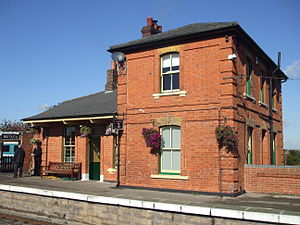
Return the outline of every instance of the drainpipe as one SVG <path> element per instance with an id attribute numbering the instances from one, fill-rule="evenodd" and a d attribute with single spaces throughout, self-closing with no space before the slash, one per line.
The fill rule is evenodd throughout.
<path id="1" fill-rule="evenodd" d="M 48 147 L 49 133 L 49 127 L 45 127 L 46 137 L 46 165 L 45 165 L 47 169 L 48 163 Z"/>
<path id="2" fill-rule="evenodd" d="M 222 176 L 221 161 L 221 149 L 218 143 L 218 173 L 219 177 L 218 182 L 219 194 L 222 195 Z M 221 112 L 222 108 L 220 107 L 218 111 L 218 124 L 220 127 L 221 123 Z"/>
<path id="3" fill-rule="evenodd" d="M 117 157 L 118 155 L 117 160 L 117 183 L 116 187 L 119 187 L 120 185 L 120 135 L 118 130 L 117 135 Z"/>
<path id="4" fill-rule="evenodd" d="M 270 151 L 270 165 L 272 165 L 273 161 L 273 126 L 272 105 L 273 88 L 273 81 L 272 77 L 273 73 L 272 73 L 270 78 L 269 87 L 269 117 L 270 133 L 270 141 L 269 145 Z M 277 71 L 277 67 L 276 69 L 272 72 Z"/>

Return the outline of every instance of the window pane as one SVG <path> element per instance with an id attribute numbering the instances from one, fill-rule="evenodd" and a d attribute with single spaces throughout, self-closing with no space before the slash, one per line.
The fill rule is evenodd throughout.
<path id="1" fill-rule="evenodd" d="M 4 144 L 2 151 L 5 152 L 9 152 L 9 146 L 5 145 Z"/>
<path id="2" fill-rule="evenodd" d="M 171 151 L 167 150 L 164 150 L 162 153 L 162 162 L 161 169 L 164 170 L 171 170 Z"/>
<path id="3" fill-rule="evenodd" d="M 162 71 L 164 73 L 169 72 L 170 71 L 170 67 L 165 67 L 167 68 L 163 68 Z"/>
<path id="4" fill-rule="evenodd" d="M 172 161 L 173 159 L 172 164 L 173 168 L 171 169 L 176 170 L 180 170 L 180 151 L 174 151 L 173 149 Z"/>
<path id="5" fill-rule="evenodd" d="M 69 127 L 66 129 L 66 133 L 65 136 L 75 136 L 75 129 L 77 128 L 73 127 Z"/>
<path id="6" fill-rule="evenodd" d="M 162 148 L 168 148 L 172 147 L 170 145 L 170 128 L 163 128 L 162 131 Z"/>
<path id="7" fill-rule="evenodd" d="M 173 127 L 172 132 L 172 148 L 176 148 L 180 149 L 180 129 L 177 127 Z"/>
<path id="8" fill-rule="evenodd" d="M 179 69 L 179 54 L 172 54 L 172 67 L 178 66 Z"/>
<path id="9" fill-rule="evenodd" d="M 252 128 L 248 127 L 247 129 L 248 133 L 248 151 L 247 162 L 248 164 L 252 164 Z"/>
<path id="10" fill-rule="evenodd" d="M 179 70 L 179 66 L 173 66 L 172 69 L 172 71 L 176 71 Z"/>
<path id="11" fill-rule="evenodd" d="M 171 90 L 171 75 L 163 75 L 163 90 Z"/>
<path id="12" fill-rule="evenodd" d="M 75 145 L 75 137 L 74 135 L 71 139 L 70 137 L 71 141 L 71 145 Z"/>
<path id="13" fill-rule="evenodd" d="M 65 139 L 65 145 L 71 145 L 71 139 L 67 137 Z"/>
<path id="14" fill-rule="evenodd" d="M 166 55 L 162 57 L 162 64 L 163 72 L 165 72 L 169 71 L 171 66 L 171 62 L 170 55 Z M 166 69 L 166 71 L 163 70 Z"/>
<path id="15" fill-rule="evenodd" d="M 172 82 L 173 86 L 172 89 L 174 90 L 175 89 L 179 89 L 179 73 L 176 73 L 172 75 L 173 83 Z"/>
<path id="16" fill-rule="evenodd" d="M 250 59 L 247 59 L 246 66 L 246 75 L 249 76 L 251 75 L 252 71 L 252 63 Z"/>

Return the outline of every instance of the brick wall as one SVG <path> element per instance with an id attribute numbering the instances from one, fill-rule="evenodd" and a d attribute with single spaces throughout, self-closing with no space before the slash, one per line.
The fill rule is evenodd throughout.
<path id="1" fill-rule="evenodd" d="M 102 143 L 101 147 L 102 151 L 101 158 L 101 174 L 105 175 L 104 176 L 104 180 L 107 181 L 116 181 L 117 177 L 116 156 L 116 152 L 117 150 L 115 145 L 114 144 L 114 136 L 102 136 L 101 139 Z M 115 154 L 114 153 L 115 150 Z M 115 163 L 114 161 L 115 159 Z"/>
<path id="2" fill-rule="evenodd" d="M 253 126 L 253 164 L 270 164 L 268 111 L 267 107 L 259 104 L 260 83 L 259 71 L 263 69 L 270 73 L 269 62 L 262 57 L 257 65 L 255 62 L 256 53 L 244 42 L 235 42 L 231 36 L 227 42 L 224 36 L 220 35 L 208 39 L 148 50 L 126 54 L 128 69 L 127 74 L 123 73 L 118 77 L 118 114 L 125 113 L 125 129 L 121 142 L 121 184 L 125 185 L 210 192 L 236 193 L 243 190 L 244 168 L 247 158 L 247 126 Z M 187 180 L 165 179 L 153 179 L 152 174 L 159 174 L 160 157 L 149 153 L 150 149 L 146 147 L 141 134 L 141 129 L 153 127 L 157 129 L 161 126 L 157 121 L 167 120 L 171 121 L 168 125 L 172 125 L 172 121 L 178 121 L 181 128 L 181 176 L 187 176 Z M 160 93 L 160 55 L 169 51 L 178 51 L 180 56 L 180 91 L 186 91 L 186 96 L 173 95 L 154 98 L 153 94 Z M 233 126 L 238 136 L 239 142 L 239 158 L 226 153 L 224 149 L 219 150 L 215 138 L 215 127 L 226 118 L 227 124 Z M 280 83 L 277 83 L 278 97 L 275 105 L 278 112 L 274 112 L 274 126 L 277 133 L 276 141 L 277 145 L 276 158 L 276 164 L 282 164 L 282 119 Z M 252 57 L 254 68 L 252 75 L 253 89 L 252 94 L 256 101 L 243 97 L 246 91 L 245 62 L 245 57 Z M 237 60 L 228 60 L 228 55 L 232 54 L 237 49 Z M 262 142 L 262 133 L 266 131 L 266 136 Z"/>
<path id="3" fill-rule="evenodd" d="M 27 132 L 29 133 L 25 133 L 25 131 L 21 136 L 21 142 L 22 146 L 25 151 L 25 155 L 23 168 L 24 172 L 27 172 L 29 170 L 30 164 L 32 160 L 31 154 L 33 150 L 33 146 L 30 142 L 30 139 L 33 138 L 34 134 Z"/>
<path id="4" fill-rule="evenodd" d="M 260 193 L 274 193 L 289 194 L 300 195 L 300 166 L 276 166 L 264 165 L 266 166 L 258 165 L 245 165 L 245 189 L 247 192 Z"/>
<path id="5" fill-rule="evenodd" d="M 236 45 L 237 53 L 237 58 L 234 64 L 237 72 L 235 89 L 234 102 L 236 109 L 234 116 L 238 133 L 241 138 L 239 140 L 239 145 L 242 146 L 240 153 L 242 158 L 241 162 L 246 162 L 247 154 L 247 127 L 252 127 L 253 131 L 253 164 L 257 164 L 266 165 L 271 164 L 270 155 L 270 125 L 268 117 L 269 115 L 269 108 L 271 105 L 269 102 L 269 79 L 266 79 L 264 86 L 265 103 L 261 104 L 260 100 L 261 72 L 265 76 L 269 76 L 273 72 L 267 59 L 257 53 L 252 51 L 246 44 L 241 41 Z M 273 84 L 276 93 L 275 98 L 275 110 L 272 111 L 273 121 L 273 128 L 276 135 L 275 141 L 276 143 L 276 165 L 283 165 L 283 146 L 282 113 L 282 107 L 281 84 L 279 80 L 275 80 Z M 245 63 L 247 57 L 251 60 L 253 69 L 251 76 L 252 89 L 251 94 L 252 99 L 247 97 L 243 94 L 246 92 L 246 68 Z"/>
<path id="6" fill-rule="evenodd" d="M 63 130 L 65 126 L 61 123 L 54 123 L 48 126 L 48 136 L 46 135 L 46 131 L 42 130 L 40 134 L 27 134 L 22 138 L 22 142 L 25 147 L 26 153 L 27 155 L 25 159 L 25 170 L 28 170 L 31 159 L 30 153 L 31 153 L 33 149 L 33 145 L 28 141 L 33 137 L 37 138 L 42 141 L 42 166 L 46 166 L 49 161 L 56 162 L 62 162 L 63 158 Z M 100 174 L 104 175 L 104 179 L 110 181 L 116 181 L 116 171 L 113 167 L 113 136 L 102 136 L 104 128 L 104 125 L 94 125 L 96 126 L 95 130 L 100 130 L 97 134 L 100 138 L 99 137 L 100 145 Z M 88 179 L 87 175 L 89 174 L 89 159 L 90 147 L 89 138 L 85 137 L 84 138 L 80 137 L 79 130 L 75 138 L 75 162 L 82 162 L 82 169 L 83 179 Z"/>

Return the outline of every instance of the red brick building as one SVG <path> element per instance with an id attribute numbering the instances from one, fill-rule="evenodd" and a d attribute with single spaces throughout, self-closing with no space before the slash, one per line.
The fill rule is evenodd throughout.
<path id="1" fill-rule="evenodd" d="M 112 83 L 106 84 L 106 91 L 66 101 L 40 114 L 23 119 L 24 122 L 33 126 L 42 128 L 40 133 L 34 135 L 34 137 L 42 141 L 42 168 L 50 164 L 49 162 L 82 162 L 82 180 L 98 180 L 103 181 L 105 176 L 106 181 L 116 181 L 116 175 L 116 150 L 113 136 L 108 136 L 105 134 L 106 128 L 114 119 L 116 112 L 116 91 L 112 91 Z M 81 132 L 82 127 L 86 127 L 91 130 L 87 136 Z M 111 76 L 114 74 L 110 69 L 107 74 Z"/>
<path id="2" fill-rule="evenodd" d="M 123 52 L 126 58 L 122 61 L 124 70 L 119 70 L 118 82 L 117 109 L 119 115 L 125 115 L 124 126 L 124 132 L 121 138 L 120 161 L 120 179 L 121 185 L 128 186 L 233 194 L 242 192 L 244 188 L 244 164 L 266 164 L 281 165 L 283 160 L 282 113 L 281 81 L 288 78 L 237 23 L 197 23 L 161 33 L 162 29 L 152 18 L 147 18 L 147 25 L 142 30 L 142 38 L 134 41 L 110 47 L 109 52 Z M 238 154 L 227 152 L 225 147 L 219 149 L 215 133 L 216 126 L 225 124 L 232 126 L 238 140 Z M 150 148 L 146 146 L 142 134 L 142 128 L 153 128 L 160 131 L 162 138 L 162 145 L 161 154 L 151 154 Z M 269 90 L 270 81 L 273 87 L 271 94 Z"/>
<path id="3" fill-rule="evenodd" d="M 152 18 L 147 18 L 147 26 L 142 28 L 142 38 L 131 42 L 112 46 L 108 51 L 122 56 L 108 73 L 107 91 L 65 102 L 41 114 L 23 120 L 24 122 L 44 128 L 39 137 L 43 142 L 43 165 L 47 165 L 49 161 L 74 161 L 83 163 L 83 179 L 92 179 L 110 181 L 118 180 L 120 185 L 133 187 L 218 193 L 235 195 L 246 190 L 244 164 L 273 165 L 282 165 L 283 158 L 282 113 L 281 82 L 288 78 L 237 23 L 196 23 L 165 32 Z M 234 152 L 218 145 L 215 132 L 217 126 L 231 126 L 238 141 L 238 149 Z M 143 128 L 154 128 L 162 135 L 161 150 L 155 154 L 146 146 L 142 133 Z M 116 119 L 124 120 L 124 130 L 120 136 L 105 136 L 106 127 Z M 92 128 L 91 134 L 87 137 L 80 137 L 80 125 Z M 119 174 L 117 164 L 117 152 L 120 156 Z"/>

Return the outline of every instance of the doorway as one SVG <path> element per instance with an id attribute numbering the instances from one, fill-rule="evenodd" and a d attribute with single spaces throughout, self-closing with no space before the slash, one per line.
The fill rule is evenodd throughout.
<path id="1" fill-rule="evenodd" d="M 89 173 L 89 179 L 92 180 L 100 180 L 100 137 L 98 136 L 91 136 L 90 139 L 90 148 Z"/>

